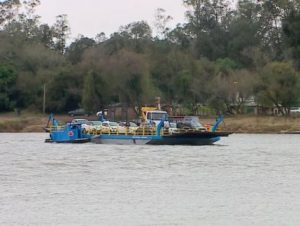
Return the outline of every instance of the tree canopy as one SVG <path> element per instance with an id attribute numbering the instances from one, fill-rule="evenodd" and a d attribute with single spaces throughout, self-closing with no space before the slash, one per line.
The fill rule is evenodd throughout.
<path id="1" fill-rule="evenodd" d="M 65 112 L 81 106 L 90 111 L 97 111 L 115 103 L 123 103 L 135 110 L 143 105 L 154 103 L 155 97 L 160 96 L 163 102 L 174 107 L 183 106 L 189 114 L 196 114 L 200 106 L 205 106 L 213 110 L 226 112 L 232 114 L 242 114 L 244 107 L 251 99 L 261 106 L 276 107 L 283 114 L 289 114 L 289 109 L 299 103 L 300 38 L 300 0 L 274 1 L 267 0 L 263 1 L 241 0 L 234 6 L 227 0 L 183 0 L 182 2 L 186 7 L 186 23 L 179 24 L 174 28 L 169 28 L 169 23 L 172 19 L 163 8 L 156 10 L 154 28 L 145 21 L 135 21 L 123 26 L 108 37 L 101 30 L 95 38 L 80 36 L 72 42 L 68 42 L 71 28 L 68 23 L 68 15 L 58 15 L 54 24 L 42 24 L 39 17 L 35 12 L 36 7 L 42 3 L 38 0 L 5 0 L 0 2 L 0 111 L 8 111 L 18 108 L 31 109 L 35 111 L 42 111 L 43 86 L 47 88 L 46 111 Z"/>

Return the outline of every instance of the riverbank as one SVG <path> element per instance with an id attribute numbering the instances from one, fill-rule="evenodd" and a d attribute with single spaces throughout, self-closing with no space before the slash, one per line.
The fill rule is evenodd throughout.
<path id="1" fill-rule="evenodd" d="M 300 117 L 285 117 L 263 116 L 236 116 L 232 117 L 225 117 L 224 121 L 221 125 L 221 131 L 231 131 L 237 133 L 272 133 L 291 132 L 300 131 Z M 13 113 L 0 114 L 0 132 L 44 132 L 43 127 L 45 127 L 47 123 L 48 119 L 48 115 L 28 113 L 24 112 L 19 116 Z M 55 115 L 56 119 L 63 123 L 72 121 L 72 117 L 65 115 Z M 216 118 L 199 118 L 203 124 L 213 124 Z M 96 119 L 92 115 L 89 119 Z"/>
<path id="2" fill-rule="evenodd" d="M 47 115 L 32 113 L 25 112 L 20 115 L 16 115 L 15 113 L 10 113 L 0 114 L 0 132 L 44 132 L 43 128 L 46 126 L 48 121 L 49 115 Z M 66 115 L 56 115 L 55 117 L 62 123 L 64 123 L 72 120 L 72 118 Z"/>
<path id="3" fill-rule="evenodd" d="M 227 131 L 231 131 L 237 133 L 276 133 L 295 132 L 300 131 L 300 117 L 291 116 L 289 117 L 267 116 L 236 116 L 234 117 L 225 117 L 224 123 L 221 125 L 221 129 Z M 204 122 L 204 120 L 201 121 Z"/>

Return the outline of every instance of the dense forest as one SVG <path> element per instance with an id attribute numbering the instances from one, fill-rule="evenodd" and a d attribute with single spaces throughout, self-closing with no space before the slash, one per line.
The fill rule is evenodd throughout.
<path id="1" fill-rule="evenodd" d="M 137 107 L 154 102 L 155 97 L 160 96 L 163 103 L 173 106 L 182 106 L 192 114 L 202 107 L 233 114 L 243 114 L 245 105 L 250 99 L 258 105 L 268 107 L 276 106 L 282 115 L 288 115 L 292 106 L 300 106 L 300 0 L 239 0 L 235 6 L 224 0 L 183 0 L 186 10 L 186 23 L 179 24 L 171 29 L 168 24 L 172 19 L 164 9 L 157 9 L 154 18 L 155 22 L 152 27 L 144 21 L 137 21 L 120 27 L 118 31 L 108 36 L 100 31 L 95 38 L 81 36 L 69 44 L 70 32 L 67 15 L 58 15 L 55 23 L 51 25 L 41 23 L 40 18 L 35 12 L 36 7 L 40 4 L 40 0 L 1 0 L 0 8 L 0 111 L 4 112 L 16 109 L 27 109 L 43 112 L 43 94 L 46 89 L 46 112 L 65 112 L 81 107 L 94 112 L 104 108 L 111 104 L 122 103 L 129 107 Z"/>

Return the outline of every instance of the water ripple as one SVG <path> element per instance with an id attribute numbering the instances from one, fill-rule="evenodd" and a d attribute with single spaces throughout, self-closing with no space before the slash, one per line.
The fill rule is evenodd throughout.
<path id="1" fill-rule="evenodd" d="M 130 146 L 83 144 L 78 145 L 66 144 L 50 144 L 42 142 L 48 134 L 0 134 L 0 225 L 138 225 L 273 225 L 298 225 L 300 221 L 300 157 L 298 136 L 282 135 L 233 135 L 212 146 Z"/>

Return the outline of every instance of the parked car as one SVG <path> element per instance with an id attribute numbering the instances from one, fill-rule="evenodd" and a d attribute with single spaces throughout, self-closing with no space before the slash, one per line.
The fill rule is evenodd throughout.
<path id="1" fill-rule="evenodd" d="M 128 128 L 127 132 L 132 134 L 135 133 L 138 128 L 137 124 L 133 122 L 121 122 L 120 121 L 119 126 L 124 127 L 124 129 L 127 129 Z"/>
<path id="2" fill-rule="evenodd" d="M 206 131 L 205 127 L 201 124 L 198 117 L 192 116 L 187 116 L 185 117 L 184 117 L 182 121 L 177 122 L 177 128 L 184 129 L 192 129 L 200 131 Z"/>
<path id="3" fill-rule="evenodd" d="M 109 121 L 105 121 L 103 122 L 102 123 L 102 132 L 105 133 L 118 133 L 125 134 L 126 132 L 126 127 L 121 126 L 116 122 Z"/>
<path id="4" fill-rule="evenodd" d="M 177 124 L 173 122 L 171 122 L 170 124 L 169 122 L 169 126 L 168 130 L 170 134 L 172 134 L 178 132 Z"/>
<path id="5" fill-rule="evenodd" d="M 78 118 L 74 119 L 70 122 L 73 124 L 81 125 L 81 129 L 82 128 L 84 132 L 86 132 L 88 127 L 89 127 L 91 123 L 86 119 L 83 119 Z"/>
<path id="6" fill-rule="evenodd" d="M 300 107 L 291 107 L 290 112 L 290 113 L 295 114 L 296 114 L 300 113 Z"/>
<path id="7" fill-rule="evenodd" d="M 100 121 L 89 121 L 92 123 L 92 127 L 98 130 L 101 130 L 102 124 L 102 122 Z"/>
<path id="8" fill-rule="evenodd" d="M 80 109 L 76 109 L 68 112 L 69 115 L 73 117 L 74 116 L 89 116 L 90 114 L 90 113 L 86 111 L 82 108 L 78 108 Z"/>
<path id="9" fill-rule="evenodd" d="M 86 119 L 74 119 L 70 122 L 73 124 L 87 124 L 90 122 Z"/>
<path id="10" fill-rule="evenodd" d="M 89 121 L 85 124 L 82 124 L 82 127 L 85 132 L 90 133 L 100 133 L 100 132 L 102 128 L 102 122 L 100 121 Z"/>
<path id="11" fill-rule="evenodd" d="M 105 121 L 103 122 L 102 123 L 102 132 L 107 133 L 116 133 L 117 131 L 118 125 L 119 127 L 118 123 L 115 122 Z"/>

